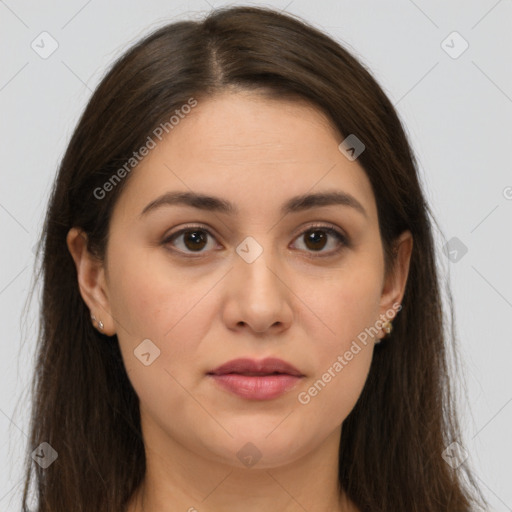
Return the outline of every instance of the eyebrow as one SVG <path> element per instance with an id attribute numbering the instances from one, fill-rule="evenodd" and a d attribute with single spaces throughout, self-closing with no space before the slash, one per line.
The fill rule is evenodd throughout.
<path id="1" fill-rule="evenodd" d="M 140 214 L 139 219 L 150 212 L 164 206 L 177 205 L 183 205 L 192 207 L 203 210 L 228 214 L 231 215 L 236 215 L 239 210 L 233 203 L 221 198 L 193 192 L 167 192 L 146 205 Z M 281 210 L 282 215 L 304 211 L 310 209 L 324 206 L 337 205 L 345 206 L 353 208 L 367 218 L 368 214 L 360 202 L 353 196 L 347 193 L 340 191 L 327 191 L 313 194 L 305 194 L 293 197 L 288 200 L 282 205 Z"/>

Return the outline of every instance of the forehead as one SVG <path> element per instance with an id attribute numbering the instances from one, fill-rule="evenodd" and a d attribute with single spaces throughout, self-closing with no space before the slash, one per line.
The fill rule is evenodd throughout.
<path id="1" fill-rule="evenodd" d="M 325 150 L 340 138 L 335 129 L 325 115 L 305 101 L 270 99 L 253 92 L 239 92 L 235 93 L 224 93 L 201 101 L 191 114 L 180 123 L 167 137 L 169 143 L 167 147 L 185 160 L 192 158 L 228 165 L 240 166 L 258 164 L 265 168 L 290 162 L 320 161 L 326 158 Z"/>
<path id="2" fill-rule="evenodd" d="M 222 93 L 198 102 L 189 114 L 183 117 L 161 141 L 155 139 L 156 145 L 134 170 L 119 202 L 129 200 L 130 206 L 142 210 L 147 202 L 167 191 L 192 191 L 223 197 L 238 205 L 241 212 L 252 204 L 264 204 L 269 209 L 275 201 L 277 210 L 291 196 L 328 190 L 343 191 L 356 197 L 364 206 L 370 217 L 376 215 L 373 193 L 367 175 L 357 161 L 350 161 L 339 151 L 338 146 L 343 138 L 320 110 L 305 102 L 269 99 L 250 92 Z"/>

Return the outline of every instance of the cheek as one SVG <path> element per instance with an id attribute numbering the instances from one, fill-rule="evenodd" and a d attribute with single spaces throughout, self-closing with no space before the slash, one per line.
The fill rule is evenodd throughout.
<path id="1" fill-rule="evenodd" d="M 110 272 L 110 297 L 112 312 L 116 321 L 117 335 L 125 368 L 132 385 L 141 402 L 157 416 L 158 411 L 162 414 L 162 397 L 168 403 L 172 402 L 175 408 L 184 407 L 189 398 L 180 385 L 185 380 L 173 367 L 193 368 L 196 347 L 193 340 L 197 339 L 193 329 L 198 329 L 196 307 L 200 284 L 196 283 L 191 285 L 190 278 L 162 263 L 156 258 L 151 262 L 143 252 L 134 250 L 112 254 L 112 261 L 115 261 Z M 201 289 L 204 295 L 204 282 Z"/>
<path id="2" fill-rule="evenodd" d="M 364 339 L 370 327 L 374 326 L 379 318 L 382 276 L 378 265 L 365 265 L 361 263 L 357 268 L 348 265 L 313 290 L 307 292 L 307 304 L 317 315 L 316 324 L 319 320 L 323 326 L 321 330 L 322 342 L 317 346 L 322 347 L 321 351 L 326 355 L 332 356 L 333 353 L 348 350 L 352 341 L 357 338 Z M 308 329 L 311 333 L 315 332 L 313 322 Z M 369 334 L 366 341 L 371 342 Z"/>
<path id="3" fill-rule="evenodd" d="M 373 350 L 372 345 L 359 344 L 359 347 L 354 347 L 349 351 L 333 353 L 328 362 L 319 373 L 309 380 L 297 394 L 297 401 L 304 429 L 320 434 L 333 430 L 343 423 L 353 409 L 359 398 L 366 381 L 372 358 Z"/>
<path id="4" fill-rule="evenodd" d="M 172 267 L 164 258 L 154 258 L 150 261 L 143 251 L 132 250 L 112 253 L 112 261 L 116 262 L 109 273 L 110 277 L 109 287 L 111 292 L 109 297 L 113 315 L 116 321 L 117 333 L 127 372 L 134 378 L 134 387 L 152 386 L 151 381 L 157 370 L 167 369 L 181 379 L 182 368 L 190 368 L 197 364 L 197 354 L 198 346 L 207 334 L 211 319 L 215 312 L 212 302 L 213 294 L 205 295 L 219 279 L 218 275 L 199 277 Z M 136 356 L 140 352 L 146 354 L 148 350 L 141 352 L 147 344 L 150 354 L 149 360 L 156 353 L 155 362 L 146 368 Z M 163 375 L 164 381 L 169 380 L 169 376 Z M 155 385 L 159 385 L 157 378 Z"/>
<path id="5" fill-rule="evenodd" d="M 374 342 L 377 332 L 375 325 L 379 318 L 380 285 L 381 279 L 378 265 L 369 265 L 365 267 L 361 265 L 358 270 L 347 268 L 337 274 L 329 283 L 316 293 L 308 294 L 308 305 L 313 310 L 318 312 L 318 318 L 311 318 L 311 323 L 307 329 L 313 335 L 316 364 L 316 371 L 301 388 L 297 396 L 297 401 L 312 413 L 321 415 L 325 422 L 333 427 L 341 423 L 353 408 L 364 386 L 372 359 Z M 325 328 L 318 330 L 318 319 Z"/>
<path id="6" fill-rule="evenodd" d="M 359 287 L 338 289 L 336 297 L 332 296 L 332 301 L 324 304 L 322 318 L 334 333 L 316 340 L 315 345 L 316 358 L 315 371 L 297 392 L 297 401 L 302 409 L 307 427 L 313 430 L 334 429 L 344 421 L 355 405 L 361 393 L 367 378 L 372 359 L 375 331 L 370 330 L 378 319 L 378 294 L 374 287 L 363 287 L 361 282 Z M 322 425 L 318 425 L 318 418 L 322 419 Z"/>
<path id="7" fill-rule="evenodd" d="M 120 325 L 121 331 L 124 329 L 130 337 L 153 337 L 160 340 L 198 300 L 202 289 L 204 295 L 204 285 L 195 281 L 165 260 L 165 255 L 149 258 L 148 251 L 134 249 L 121 252 L 113 250 L 112 259 L 115 263 L 109 273 L 111 277 L 109 285 L 112 291 L 110 298 L 113 315 Z"/>

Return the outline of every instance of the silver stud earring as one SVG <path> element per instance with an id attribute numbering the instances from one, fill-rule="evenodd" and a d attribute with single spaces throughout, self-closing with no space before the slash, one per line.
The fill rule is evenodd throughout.
<path id="1" fill-rule="evenodd" d="M 91 318 L 92 320 L 97 322 L 99 330 L 103 330 L 104 326 L 103 322 L 101 320 L 97 320 L 94 315 L 94 314 L 91 313 Z"/>

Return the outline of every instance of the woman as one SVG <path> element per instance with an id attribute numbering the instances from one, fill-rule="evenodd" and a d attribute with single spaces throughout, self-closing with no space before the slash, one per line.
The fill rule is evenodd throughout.
<path id="1" fill-rule="evenodd" d="M 296 18 L 263 8 L 237 7 L 213 11 L 203 22 L 178 22 L 157 30 L 123 55 L 98 86 L 77 127 L 62 162 L 50 202 L 43 234 L 43 319 L 37 366 L 31 440 L 34 451 L 25 484 L 24 510 L 34 470 L 39 511 L 301 511 L 470 511 L 482 506 L 483 499 L 465 462 L 448 379 L 448 355 L 429 210 L 418 180 L 415 161 L 397 114 L 378 84 L 354 57 L 330 38 Z"/>

